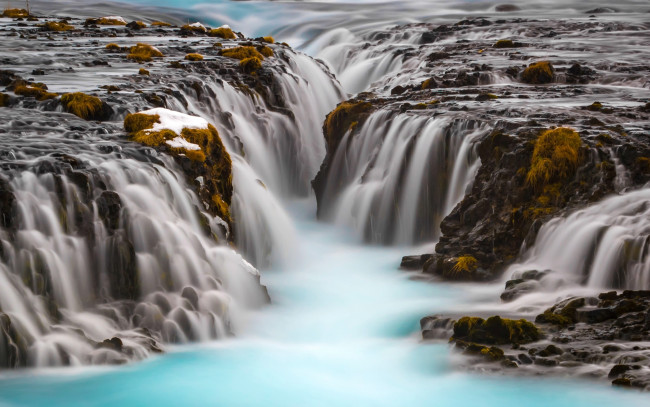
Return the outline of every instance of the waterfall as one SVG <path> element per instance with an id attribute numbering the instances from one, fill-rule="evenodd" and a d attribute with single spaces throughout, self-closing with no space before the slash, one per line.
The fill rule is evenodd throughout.
<path id="1" fill-rule="evenodd" d="M 266 291 L 260 284 L 258 271 L 229 247 L 218 244 L 211 236 L 224 235 L 220 219 L 211 219 L 199 210 L 201 205 L 170 158 L 162 156 L 153 162 L 140 160 L 129 151 L 114 147 L 116 152 L 107 155 L 86 144 L 86 152 L 78 152 L 74 158 L 65 154 L 39 158 L 31 157 L 4 184 L 14 200 L 13 213 L 3 220 L 8 228 L 0 229 L 2 260 L 0 264 L 0 312 L 4 319 L 5 341 L 0 346 L 12 347 L 15 351 L 0 350 L 1 355 L 15 355 L 6 365 L 27 365 L 34 366 L 99 363 L 121 363 L 130 358 L 140 359 L 158 348 L 162 342 L 182 342 L 213 339 L 225 336 L 235 329 L 241 310 L 259 307 L 266 302 Z M 105 341 L 117 336 L 121 339 L 119 344 L 108 345 Z M 50 138 L 33 143 L 52 143 Z"/>
<path id="2" fill-rule="evenodd" d="M 558 285 L 558 281 L 571 284 L 580 284 L 595 289 L 650 289 L 650 189 L 644 189 L 610 197 L 588 207 L 574 212 L 565 217 L 558 217 L 545 224 L 540 230 L 533 246 L 525 251 L 520 262 L 511 266 L 506 274 L 515 277 L 527 270 L 541 270 L 550 272 L 541 280 L 542 286 L 552 289 Z"/>
<path id="3" fill-rule="evenodd" d="M 184 80 L 168 83 L 181 97 L 167 99 L 171 109 L 201 116 L 215 125 L 233 161 L 234 178 L 233 215 L 236 221 L 234 234 L 237 246 L 254 265 L 261 266 L 286 260 L 295 248 L 292 222 L 279 201 L 299 197 L 307 197 L 311 192 L 311 183 L 325 155 L 325 146 L 321 127 L 326 115 L 345 97 L 340 85 L 321 63 L 287 48 L 279 50 L 275 58 L 269 58 L 266 63 L 275 65 L 271 89 L 267 89 L 267 100 L 242 83 L 238 88 L 228 82 L 195 74 L 185 75 Z"/>
<path id="4" fill-rule="evenodd" d="M 488 131 L 487 125 L 471 120 L 444 118 L 434 118 L 409 114 L 400 114 L 387 110 L 379 110 L 369 117 L 358 132 L 346 134 L 333 154 L 330 164 L 324 194 L 319 203 L 319 210 L 323 217 L 331 219 L 340 224 L 352 226 L 364 240 L 380 243 L 409 244 L 432 240 L 438 237 L 440 221 L 463 196 L 480 164 L 473 143 Z"/>

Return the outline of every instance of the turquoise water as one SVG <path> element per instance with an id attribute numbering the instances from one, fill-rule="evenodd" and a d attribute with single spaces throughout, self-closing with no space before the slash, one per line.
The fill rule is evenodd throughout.
<path id="1" fill-rule="evenodd" d="M 493 406 L 609 406 L 616 402 L 631 406 L 647 405 L 647 394 L 619 391 L 601 382 L 494 376 L 461 373 L 453 367 L 455 357 L 446 343 L 424 344 L 419 343 L 418 319 L 424 315 L 453 308 L 461 302 L 473 301 L 476 294 L 464 286 L 427 284 L 410 279 L 408 274 L 398 271 L 399 250 L 357 245 L 347 232 L 313 221 L 312 203 L 291 206 L 302 241 L 291 264 L 263 272 L 263 281 L 269 288 L 274 304 L 249 317 L 235 339 L 198 346 L 175 348 L 169 353 L 143 362 L 121 367 L 46 370 L 5 374 L 0 383 L 0 406 L 280 406 L 284 407 L 325 406 L 386 406 L 397 407 L 414 405 Z"/>

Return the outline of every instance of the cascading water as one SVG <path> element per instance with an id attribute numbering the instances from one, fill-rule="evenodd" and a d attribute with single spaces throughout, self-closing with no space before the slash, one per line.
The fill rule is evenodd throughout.
<path id="1" fill-rule="evenodd" d="M 440 221 L 462 197 L 470 184 L 480 163 L 474 148 L 474 142 L 490 130 L 484 124 L 470 120 L 443 118 L 434 118 L 409 114 L 397 114 L 388 110 L 379 110 L 369 117 L 358 132 L 347 133 L 334 153 L 326 177 L 324 193 L 319 202 L 319 212 L 326 218 L 330 218 L 339 224 L 351 226 L 367 241 L 385 243 L 409 244 L 433 240 L 438 237 Z"/>
<path id="2" fill-rule="evenodd" d="M 525 270 L 547 270 L 551 271 L 541 280 L 540 285 L 554 291 L 561 281 L 572 284 L 581 284 L 593 289 L 615 288 L 620 289 L 650 289 L 650 189 L 642 189 L 606 199 L 585 209 L 579 210 L 567 216 L 554 219 L 545 224 L 540 230 L 533 246 L 524 253 L 520 262 L 511 266 L 507 275 L 517 277 Z"/>
<path id="3" fill-rule="evenodd" d="M 89 135 L 76 142 L 55 136 L 52 128 L 47 136 L 23 136 L 22 145 L 4 144 L 10 160 L 3 163 L 10 180 L 3 183 L 4 189 L 12 192 L 14 213 L 5 212 L 5 229 L 1 232 L 0 301 L 4 332 L 1 355 L 12 355 L 3 366 L 49 366 L 123 362 L 130 358 L 141 359 L 165 342 L 186 342 L 224 337 L 235 329 L 241 310 L 258 307 L 266 301 L 265 289 L 259 285 L 259 273 L 231 248 L 217 244 L 210 234 L 223 236 L 222 220 L 200 212 L 201 204 L 185 183 L 184 177 L 170 158 L 163 156 L 149 159 L 129 147 L 120 146 L 118 139 L 105 141 Z M 43 156 L 40 147 L 57 145 L 57 153 Z M 104 341 L 119 335 L 119 344 Z M 199 217 L 210 221 L 202 227 Z"/>

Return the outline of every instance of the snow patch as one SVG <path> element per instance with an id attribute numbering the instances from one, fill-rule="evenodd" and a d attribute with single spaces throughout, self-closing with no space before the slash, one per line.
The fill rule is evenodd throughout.
<path id="1" fill-rule="evenodd" d="M 196 144 L 191 143 L 186 140 L 182 137 L 175 137 L 174 139 L 166 141 L 166 144 L 173 148 L 182 148 L 186 150 L 198 150 L 202 149 Z"/>
<path id="2" fill-rule="evenodd" d="M 202 24 L 198 22 L 194 22 L 196 23 L 189 24 L 189 26 L 195 28 L 199 28 L 203 30 L 206 30 L 206 27 Z"/>
<path id="3" fill-rule="evenodd" d="M 160 122 L 154 124 L 153 128 L 149 130 L 151 132 L 165 130 L 170 130 L 180 135 L 184 128 L 197 129 L 207 129 L 209 124 L 205 119 L 196 116 L 192 116 L 182 113 L 163 108 L 153 108 L 139 113 L 147 115 L 158 115 L 160 118 Z"/>

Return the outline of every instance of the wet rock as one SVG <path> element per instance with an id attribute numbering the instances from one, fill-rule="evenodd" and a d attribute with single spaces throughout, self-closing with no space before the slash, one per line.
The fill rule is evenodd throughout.
<path id="1" fill-rule="evenodd" d="M 519 344 L 532 342 L 540 339 L 541 333 L 536 326 L 528 321 L 522 319 L 518 320 L 503 319 L 498 316 L 494 316 L 485 320 L 481 318 L 471 317 L 464 317 L 460 319 L 454 324 L 453 335 L 452 339 L 457 340 L 462 340 L 486 344 L 510 344 L 514 343 Z"/>
<path id="2" fill-rule="evenodd" d="M 122 203 L 118 194 L 113 191 L 103 191 L 96 201 L 99 216 L 102 220 L 109 231 L 114 231 L 118 229 L 120 225 L 120 215 L 122 208 Z"/>
<path id="3" fill-rule="evenodd" d="M 114 338 L 104 340 L 104 341 L 99 344 L 98 347 L 109 349 L 119 352 L 121 352 L 123 348 L 123 344 L 121 339 L 117 337 L 112 337 Z"/>
<path id="4" fill-rule="evenodd" d="M 510 12 L 522 10 L 517 6 L 512 4 L 501 4 L 496 6 L 495 7 L 495 11 L 500 12 Z"/>

